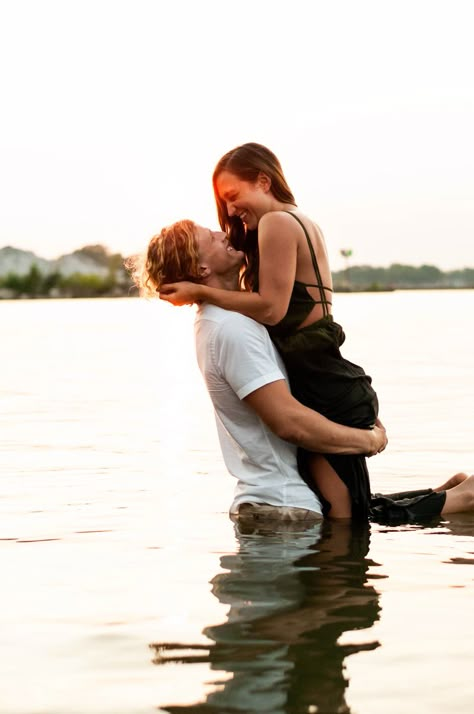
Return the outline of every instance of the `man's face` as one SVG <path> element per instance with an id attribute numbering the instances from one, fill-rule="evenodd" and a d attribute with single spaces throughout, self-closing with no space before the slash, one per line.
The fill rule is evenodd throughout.
<path id="1" fill-rule="evenodd" d="M 241 251 L 236 251 L 229 242 L 225 233 L 220 231 L 214 231 L 197 225 L 195 235 L 197 243 L 200 262 L 202 266 L 208 269 L 208 271 L 216 276 L 220 276 L 232 274 L 238 274 L 244 258 L 244 253 Z"/>

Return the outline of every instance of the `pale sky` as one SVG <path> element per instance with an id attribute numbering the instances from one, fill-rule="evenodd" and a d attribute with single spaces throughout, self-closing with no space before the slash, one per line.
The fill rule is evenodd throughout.
<path id="1" fill-rule="evenodd" d="M 352 264 L 429 263 L 444 269 L 474 267 L 474 51 L 471 0 L 239 0 L 168 0 L 0 0 L 0 246 L 11 245 L 51 258 L 95 242 L 127 255 L 143 249 L 151 236 L 164 225 L 183 217 L 217 228 L 211 181 L 212 168 L 223 153 L 246 140 L 261 142 L 277 153 L 299 206 L 319 224 L 325 234 L 333 269 L 343 268 L 340 248 L 353 248 Z"/>

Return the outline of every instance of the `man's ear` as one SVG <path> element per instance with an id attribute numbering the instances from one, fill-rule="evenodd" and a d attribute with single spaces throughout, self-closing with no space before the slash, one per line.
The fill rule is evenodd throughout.
<path id="1" fill-rule="evenodd" d="M 262 172 L 260 172 L 257 179 L 257 182 L 260 188 L 266 192 L 268 192 L 271 188 L 271 178 L 266 174 Z"/>

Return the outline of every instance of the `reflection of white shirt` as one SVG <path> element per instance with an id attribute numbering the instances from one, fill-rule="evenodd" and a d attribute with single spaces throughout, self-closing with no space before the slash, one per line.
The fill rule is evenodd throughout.
<path id="1" fill-rule="evenodd" d="M 219 572 L 211 581 L 213 595 L 222 603 L 229 606 L 225 623 L 205 627 L 202 633 L 215 642 L 210 651 L 211 669 L 233 673 L 219 688 L 207 695 L 206 702 L 211 710 L 243 712 L 247 714 L 263 713 L 284 714 L 288 712 L 289 691 L 298 674 L 295 670 L 295 660 L 288 647 L 288 631 L 278 623 L 280 614 L 289 613 L 297 616 L 308 600 L 308 584 L 300 575 L 305 566 L 301 560 L 307 555 L 314 559 L 316 546 L 319 540 L 322 521 L 315 521 L 312 529 L 304 533 L 291 531 L 282 533 L 277 526 L 272 536 L 242 536 L 236 528 L 239 547 L 236 553 L 229 553 L 220 558 L 220 567 L 227 572 Z M 324 621 L 326 603 L 322 601 L 318 607 L 313 601 L 313 619 L 306 617 L 308 632 L 318 626 L 318 618 Z M 252 643 L 258 651 L 258 656 L 246 658 L 245 662 L 240 660 L 239 653 L 252 648 Z"/>
<path id="2" fill-rule="evenodd" d="M 196 347 L 198 363 L 214 406 L 219 439 L 225 463 L 229 471 L 238 480 L 230 512 L 235 513 L 241 503 L 250 502 L 309 509 L 321 514 L 321 507 L 317 498 L 304 482 L 298 473 L 296 461 L 296 447 L 280 439 L 266 426 L 254 411 L 241 400 L 257 389 L 272 382 L 286 378 L 283 364 L 266 330 L 262 325 L 247 317 L 206 303 L 198 309 L 195 325 Z"/>

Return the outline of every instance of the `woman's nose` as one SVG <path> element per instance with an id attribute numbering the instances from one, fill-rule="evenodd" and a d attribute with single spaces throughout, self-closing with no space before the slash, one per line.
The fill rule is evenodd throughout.
<path id="1" fill-rule="evenodd" d="M 235 209 L 233 204 L 229 202 L 227 202 L 227 210 L 228 214 L 230 217 L 234 215 L 235 215 Z"/>

